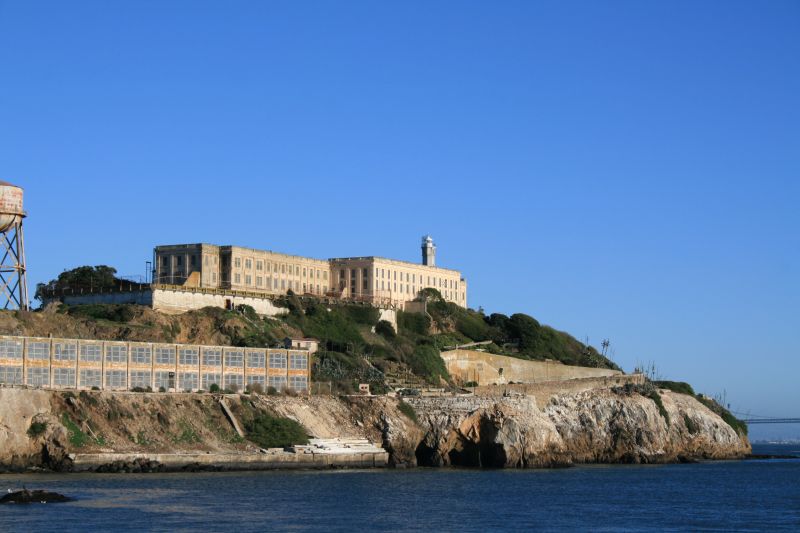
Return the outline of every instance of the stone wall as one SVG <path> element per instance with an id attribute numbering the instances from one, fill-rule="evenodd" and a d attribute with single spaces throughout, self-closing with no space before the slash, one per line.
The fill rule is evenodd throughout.
<path id="1" fill-rule="evenodd" d="M 572 366 L 553 361 L 532 361 L 512 357 L 496 355 L 473 350 L 457 349 L 441 353 L 449 374 L 462 383 L 475 381 L 480 385 L 493 385 L 513 383 L 537 383 L 551 381 L 559 381 L 579 378 L 600 377 L 622 375 L 620 371 L 608 369 Z"/>

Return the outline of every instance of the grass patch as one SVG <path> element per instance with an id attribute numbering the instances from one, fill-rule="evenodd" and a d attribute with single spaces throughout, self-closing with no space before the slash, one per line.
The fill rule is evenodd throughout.
<path id="1" fill-rule="evenodd" d="M 687 395 L 691 396 L 695 396 L 695 392 L 690 384 L 683 382 L 662 380 L 660 381 L 655 381 L 653 382 L 656 387 L 669 390 L 673 392 Z"/>
<path id="2" fill-rule="evenodd" d="M 32 422 L 27 432 L 28 436 L 32 438 L 35 438 L 44 433 L 47 427 L 47 422 Z"/>
<path id="3" fill-rule="evenodd" d="M 192 426 L 188 424 L 185 420 L 181 420 L 178 422 L 179 432 L 172 439 L 173 442 L 177 444 L 184 444 L 199 443 L 201 440 Z"/>
<path id="4" fill-rule="evenodd" d="M 81 448 L 89 444 L 105 445 L 105 441 L 102 439 L 94 439 L 84 432 L 81 429 L 66 413 L 63 413 L 61 423 L 67 429 L 69 442 L 73 446 L 77 448 Z"/>
<path id="5" fill-rule="evenodd" d="M 306 429 L 296 421 L 286 418 L 277 417 L 262 413 L 244 424 L 248 439 L 257 444 L 263 448 L 275 448 L 284 447 L 292 445 L 299 445 L 308 444 L 309 441 Z"/>
<path id="6" fill-rule="evenodd" d="M 398 404 L 398 409 L 408 418 L 417 424 L 418 420 L 417 415 L 413 407 L 409 404 L 401 400 Z"/>

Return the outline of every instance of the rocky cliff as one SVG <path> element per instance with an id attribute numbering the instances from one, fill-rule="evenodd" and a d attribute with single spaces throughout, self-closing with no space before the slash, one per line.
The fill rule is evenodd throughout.
<path id="1" fill-rule="evenodd" d="M 748 440 L 734 431 L 721 418 L 691 396 L 661 390 L 662 411 L 653 400 L 632 391 L 601 389 L 552 396 L 546 404 L 539 406 L 533 397 L 485 398 L 471 396 L 406 399 L 407 406 L 390 397 L 301 397 L 230 395 L 226 398 L 236 416 L 245 418 L 260 410 L 297 420 L 315 437 L 364 437 L 381 444 L 390 452 L 390 464 L 397 466 L 548 467 L 578 463 L 655 463 L 742 457 L 751 451 Z M 212 394 L 152 394 L 89 392 L 80 393 L 0 388 L 0 468 L 11 469 L 38 467 L 68 470 L 70 453 L 107 452 L 136 454 L 194 452 L 253 454 L 258 448 L 237 435 Z"/>

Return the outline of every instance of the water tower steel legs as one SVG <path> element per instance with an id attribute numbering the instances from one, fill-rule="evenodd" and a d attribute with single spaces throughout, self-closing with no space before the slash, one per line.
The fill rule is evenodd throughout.
<path id="1" fill-rule="evenodd" d="M 4 309 L 19 309 L 28 310 L 29 306 L 24 247 L 22 221 L 15 223 L 10 231 L 3 232 L 2 240 L 5 249 L 0 266 L 0 294 L 6 298 Z"/>

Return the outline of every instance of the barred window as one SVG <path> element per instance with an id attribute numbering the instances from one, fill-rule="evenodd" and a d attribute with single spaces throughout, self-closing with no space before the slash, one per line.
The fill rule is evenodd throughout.
<path id="1" fill-rule="evenodd" d="M 307 391 L 308 387 L 307 378 L 306 376 L 289 376 L 289 386 L 292 390 L 299 391 Z"/>
<path id="2" fill-rule="evenodd" d="M 151 355 L 152 351 L 150 346 L 131 346 L 131 363 L 144 364 L 150 365 L 151 361 Z"/>
<path id="3" fill-rule="evenodd" d="M 264 351 L 247 351 L 247 364 L 248 368 L 265 368 L 266 355 Z"/>
<path id="4" fill-rule="evenodd" d="M 123 345 L 106 345 L 106 362 L 115 363 L 122 363 L 127 362 L 127 346 Z"/>
<path id="5" fill-rule="evenodd" d="M 60 361 L 75 361 L 77 357 L 77 345 L 74 343 L 64 343 L 58 342 L 53 344 L 53 359 Z"/>
<path id="6" fill-rule="evenodd" d="M 220 386 L 222 382 L 220 374 L 212 373 L 204 373 L 202 376 L 202 389 L 209 390 L 211 386 L 215 384 L 218 386 Z"/>
<path id="7" fill-rule="evenodd" d="M 79 386 L 88 388 L 92 387 L 96 387 L 100 388 L 102 385 L 102 378 L 100 370 L 85 369 L 81 369 L 79 376 L 80 379 Z"/>
<path id="8" fill-rule="evenodd" d="M 307 369 L 307 354 L 290 354 L 290 364 L 289 369 Z"/>
<path id="9" fill-rule="evenodd" d="M 157 371 L 155 373 L 154 386 L 157 391 L 162 388 L 167 391 L 170 387 L 170 378 L 169 376 L 170 372 L 166 371 Z M 174 356 L 174 350 L 173 353 Z"/>
<path id="10" fill-rule="evenodd" d="M 136 387 L 145 388 L 151 387 L 151 379 L 152 375 L 149 370 L 132 370 L 130 373 L 130 387 L 132 388 Z"/>
<path id="11" fill-rule="evenodd" d="M 269 368 L 281 368 L 285 369 L 287 365 L 287 361 L 286 354 L 280 353 L 269 353 Z"/>
<path id="12" fill-rule="evenodd" d="M 21 359 L 23 355 L 23 345 L 22 341 L 16 340 L 0 340 L 0 358 Z"/>
<path id="13" fill-rule="evenodd" d="M 239 350 L 234 350 L 230 351 L 226 350 L 225 355 L 225 367 L 242 367 L 243 365 L 244 352 Z"/>
<path id="14" fill-rule="evenodd" d="M 45 386 L 49 385 L 50 374 L 49 373 L 49 368 L 44 368 L 34 367 L 32 368 L 28 368 L 27 375 L 27 385 L 32 386 Z"/>
<path id="15" fill-rule="evenodd" d="M 259 384 L 263 386 L 264 385 L 265 385 L 266 380 L 265 376 L 261 375 L 249 375 L 246 380 L 248 385 Z"/>
<path id="16" fill-rule="evenodd" d="M 212 348 L 204 348 L 202 356 L 202 364 L 205 366 L 217 366 L 221 365 L 221 355 L 222 353 L 220 349 Z"/>
<path id="17" fill-rule="evenodd" d="M 194 390 L 199 388 L 198 377 L 198 373 L 194 372 L 182 372 L 178 374 L 178 388 L 182 390 L 189 391 Z"/>
<path id="18" fill-rule="evenodd" d="M 155 349 L 155 363 L 165 365 L 175 365 L 176 359 L 176 351 L 174 346 L 157 346 Z"/>
<path id="19" fill-rule="evenodd" d="M 127 380 L 127 374 L 125 370 L 107 370 L 105 375 L 106 379 L 106 387 L 111 388 L 126 388 Z"/>
<path id="20" fill-rule="evenodd" d="M 268 376 L 268 385 L 280 391 L 285 389 L 287 381 L 285 376 Z"/>
<path id="21" fill-rule="evenodd" d="M 53 385 L 59 387 L 76 387 L 76 371 L 72 368 L 53 368 Z"/>
<path id="22" fill-rule="evenodd" d="M 225 374 L 224 378 L 225 388 L 228 388 L 232 386 L 236 386 L 240 389 L 244 386 L 244 376 L 241 374 Z"/>
<path id="23" fill-rule="evenodd" d="M 181 365 L 199 365 L 199 360 L 198 349 L 193 347 L 183 347 L 179 349 L 179 361 Z"/>
<path id="24" fill-rule="evenodd" d="M 45 360 L 49 360 L 50 356 L 50 342 L 35 342 L 28 342 L 28 359 Z"/>
<path id="25" fill-rule="evenodd" d="M 88 344 L 80 343 L 80 360 L 84 362 L 97 362 L 101 361 L 101 344 Z"/>
<path id="26" fill-rule="evenodd" d="M 0 383 L 11 384 L 22 384 L 22 366 L 0 366 Z"/>

